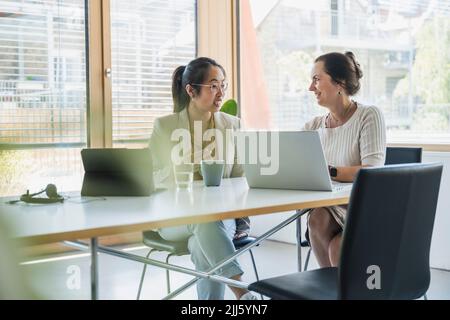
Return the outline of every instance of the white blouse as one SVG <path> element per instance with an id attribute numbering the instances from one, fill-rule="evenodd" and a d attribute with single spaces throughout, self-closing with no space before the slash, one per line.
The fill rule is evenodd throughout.
<path id="1" fill-rule="evenodd" d="M 326 119 L 326 115 L 317 117 L 305 124 L 303 130 L 317 130 L 320 136 L 326 158 L 329 165 L 338 166 L 356 166 L 360 165 L 379 166 L 383 166 L 385 161 L 386 139 L 386 133 L 384 119 L 380 110 L 374 106 L 367 106 L 357 103 L 357 108 L 349 120 L 341 126 L 334 128 L 326 128 L 325 123 Z"/>

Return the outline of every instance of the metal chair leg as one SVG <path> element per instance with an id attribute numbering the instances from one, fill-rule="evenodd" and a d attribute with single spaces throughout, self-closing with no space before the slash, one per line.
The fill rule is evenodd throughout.
<path id="1" fill-rule="evenodd" d="M 311 253 L 311 246 L 308 251 L 305 263 L 304 270 L 305 271 L 307 271 L 308 266 Z"/>
<path id="2" fill-rule="evenodd" d="M 249 251 L 251 258 L 253 266 L 254 272 L 255 272 L 256 280 L 259 281 L 259 277 L 256 266 L 253 253 L 252 254 L 252 250 L 249 250 Z"/>
<path id="3" fill-rule="evenodd" d="M 253 266 L 254 272 L 255 272 L 256 280 L 259 281 L 259 276 L 257 270 L 255 261 L 253 253 L 251 249 L 249 251 L 251 258 Z M 265 300 L 264 299 L 263 295 L 259 295 L 261 296 L 261 300 Z"/>
<path id="4" fill-rule="evenodd" d="M 142 273 L 140 282 L 138 291 L 136 300 L 139 300 L 142 288 L 143 282 L 145 276 L 147 265 L 148 264 L 144 264 L 143 271 Z M 153 251 L 156 251 L 153 249 L 151 249 L 146 256 L 147 259 Z"/>
<path id="5" fill-rule="evenodd" d="M 171 291 L 170 286 L 170 278 L 169 271 L 170 270 L 166 269 L 166 276 L 167 290 L 167 294 L 170 294 Z M 173 254 L 168 254 L 170 255 L 167 255 L 166 260 L 167 265 L 169 262 L 169 260 L 172 255 Z"/>
<path id="6" fill-rule="evenodd" d="M 302 242 L 301 237 L 302 237 L 301 232 L 302 234 L 301 221 L 301 217 L 300 217 L 296 219 L 296 228 L 297 246 L 297 267 L 299 272 L 301 271 L 302 265 L 301 243 Z"/>

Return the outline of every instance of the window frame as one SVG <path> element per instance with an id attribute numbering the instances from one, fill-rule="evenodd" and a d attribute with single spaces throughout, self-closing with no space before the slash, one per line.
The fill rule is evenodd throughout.
<path id="1" fill-rule="evenodd" d="M 85 22 L 86 80 L 86 142 L 77 143 L 13 144 L 1 144 L 2 150 L 11 150 L 53 148 L 83 147 L 94 148 L 113 148 L 112 80 L 107 74 L 107 70 L 112 70 L 111 45 L 111 23 L 110 12 L 111 4 L 110 0 L 102 0 L 94 1 L 84 0 L 85 10 Z M 237 99 L 238 89 L 237 55 L 238 36 L 236 11 L 238 7 L 239 0 L 212 1 L 208 0 L 196 0 L 196 56 L 207 56 L 217 60 L 227 71 L 229 86 L 226 98 L 232 98 Z M 221 37 L 216 36 L 221 33 Z"/>
<path id="2" fill-rule="evenodd" d="M 236 50 L 234 50 L 236 65 L 235 76 L 236 80 L 235 81 L 236 89 L 235 94 L 238 98 L 238 103 L 241 99 L 241 88 L 238 84 L 240 83 L 240 76 L 241 72 L 240 65 L 240 1 L 236 0 L 235 8 L 232 18 L 234 22 L 236 30 L 236 36 L 233 40 L 237 42 L 233 45 Z M 450 143 L 433 143 L 432 141 L 424 143 L 425 142 L 415 143 L 411 143 L 407 141 L 398 140 L 392 141 L 387 140 L 387 146 L 392 147 L 422 147 L 424 151 L 429 152 L 450 152 Z"/>
<path id="3" fill-rule="evenodd" d="M 12 150 L 42 148 L 62 148 L 73 147 L 108 148 L 112 147 L 112 86 L 111 79 L 107 77 L 106 70 L 111 68 L 111 41 L 110 18 L 110 0 L 104 0 L 94 1 L 84 0 L 86 21 L 86 82 L 87 93 L 86 102 L 86 133 L 87 139 L 86 143 L 31 144 L 2 144 L 1 149 L 6 150 Z M 208 56 L 214 58 L 224 66 L 228 73 L 230 89 L 226 98 L 234 98 L 239 102 L 241 97 L 240 86 L 240 14 L 239 10 L 240 4 L 239 0 L 212 1 L 208 0 L 196 0 L 196 56 Z M 388 141 L 388 146 L 421 146 L 427 151 L 450 152 L 450 144 L 428 142 L 415 144 L 399 141 Z M 216 36 L 221 33 L 221 37 Z"/>
<path id="4" fill-rule="evenodd" d="M 89 1 L 85 0 L 87 6 L 88 23 L 89 29 L 87 33 L 87 51 L 89 56 L 87 60 L 88 96 L 87 101 L 88 147 L 95 148 L 111 148 L 113 144 L 112 111 L 112 80 L 106 76 L 107 69 L 112 70 L 111 45 L 110 0 Z M 196 56 L 207 56 L 217 60 L 227 70 L 229 86 L 226 98 L 236 97 L 238 91 L 237 60 L 237 27 L 236 10 L 239 0 L 212 1 L 208 0 L 196 0 Z M 216 37 L 219 33 L 225 36 Z M 133 143 L 142 141 L 129 141 Z"/>

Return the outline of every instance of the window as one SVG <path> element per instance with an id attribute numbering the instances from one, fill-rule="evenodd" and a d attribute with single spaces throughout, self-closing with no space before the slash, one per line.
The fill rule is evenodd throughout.
<path id="1" fill-rule="evenodd" d="M 397 77 L 393 76 L 395 77 L 386 77 L 386 88 L 385 92 L 387 97 L 392 97 L 397 86 L 398 82 L 402 80 L 402 77 Z"/>
<path id="2" fill-rule="evenodd" d="M 83 173 L 80 151 L 87 143 L 87 116 L 86 43 L 85 0 L 0 0 L 0 195 L 22 194 L 26 189 L 39 190 L 49 183 L 56 183 L 60 191 L 80 190 Z M 110 29 L 104 32 L 111 35 L 113 142 L 114 147 L 127 146 L 146 146 L 156 117 L 172 112 L 171 85 L 171 76 L 175 67 L 188 62 L 196 56 L 196 0 L 110 0 Z M 103 108 L 91 108 L 91 115 L 98 119 Z M 96 130 L 93 138 L 102 141 L 101 131 Z M 90 52 L 98 58 L 103 52 Z M 103 39 L 93 39 L 102 43 L 109 43 Z M 109 106 L 105 106 L 106 112 L 111 111 Z M 103 135 L 108 136 L 106 127 Z"/>
<path id="3" fill-rule="evenodd" d="M 185 65 L 196 56 L 196 0 L 111 0 L 112 86 L 113 120 L 113 146 L 146 146 L 153 127 L 154 118 L 171 113 L 173 109 L 171 90 L 171 78 L 173 70 L 180 65 Z"/>
<path id="4" fill-rule="evenodd" d="M 30 191 L 42 189 L 49 183 L 55 183 L 60 190 L 75 190 L 81 188 L 82 169 L 80 150 L 86 143 L 86 94 L 85 49 L 85 17 L 84 0 L 70 0 L 66 1 L 52 0 L 0 0 L 0 195 L 19 194 L 30 188 Z"/>
<path id="5" fill-rule="evenodd" d="M 333 36 L 337 36 L 338 34 L 338 27 L 339 29 L 338 20 L 338 0 L 331 0 L 330 8 L 331 18 L 331 35 Z"/>
<path id="6" fill-rule="evenodd" d="M 388 133 L 388 142 L 450 144 L 450 42 L 450 0 L 361 1 L 351 0 L 342 1 L 328 0 L 309 1 L 303 0 L 241 0 L 240 5 L 240 70 L 242 117 L 247 127 L 267 127 L 285 129 L 300 129 L 304 123 L 325 110 L 316 104 L 312 94 L 308 92 L 310 72 L 314 58 L 323 53 L 334 51 L 353 51 L 363 67 L 362 89 L 356 99 L 363 103 L 376 105 L 384 111 Z"/>

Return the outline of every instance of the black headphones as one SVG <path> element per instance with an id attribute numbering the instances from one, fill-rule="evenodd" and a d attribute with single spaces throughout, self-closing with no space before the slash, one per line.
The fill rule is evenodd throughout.
<path id="1" fill-rule="evenodd" d="M 45 189 L 41 191 L 36 193 L 30 194 L 28 189 L 26 194 L 21 195 L 20 200 L 9 201 L 8 203 L 13 204 L 22 201 L 28 203 L 43 204 L 47 204 L 59 202 L 64 202 L 64 197 L 58 194 L 56 186 L 53 184 L 48 184 L 46 188 Z M 47 198 L 39 197 L 34 197 L 40 194 L 44 193 L 45 192 L 47 196 Z"/>

